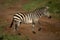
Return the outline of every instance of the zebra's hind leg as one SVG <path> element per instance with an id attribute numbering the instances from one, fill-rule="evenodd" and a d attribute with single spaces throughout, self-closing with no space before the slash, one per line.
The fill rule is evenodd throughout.
<path id="1" fill-rule="evenodd" d="M 17 22 L 15 20 L 14 23 L 13 32 L 16 32 L 17 30 Z"/>
<path id="2" fill-rule="evenodd" d="M 15 30 L 17 31 L 18 35 L 22 35 L 19 33 L 19 28 L 20 22 L 16 22 L 15 25 Z"/>
<path id="3" fill-rule="evenodd" d="M 32 26 L 32 31 L 35 35 L 36 32 L 34 31 L 35 23 L 33 21 Z"/>
<path id="4" fill-rule="evenodd" d="M 13 19 L 9 28 L 12 28 L 14 21 Z"/>

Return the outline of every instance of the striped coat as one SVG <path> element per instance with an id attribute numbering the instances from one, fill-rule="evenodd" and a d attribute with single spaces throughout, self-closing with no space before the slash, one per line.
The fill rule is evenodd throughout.
<path id="1" fill-rule="evenodd" d="M 32 25 L 32 29 L 34 32 L 34 27 L 36 22 L 38 22 L 39 18 L 44 15 L 50 17 L 50 15 L 48 13 L 48 7 L 41 7 L 43 8 L 38 8 L 31 12 L 29 12 L 26 14 L 20 12 L 15 14 L 14 13 L 12 24 L 11 22 L 10 29 L 15 21 L 15 28 L 17 31 L 17 27 L 22 23 L 26 23 L 25 24 L 31 23 Z"/>

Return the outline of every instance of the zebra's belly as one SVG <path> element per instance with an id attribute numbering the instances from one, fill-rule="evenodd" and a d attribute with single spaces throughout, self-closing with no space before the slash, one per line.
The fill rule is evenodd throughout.
<path id="1" fill-rule="evenodd" d="M 32 20 L 26 20 L 25 23 L 32 23 Z"/>
<path id="2" fill-rule="evenodd" d="M 34 20 L 35 23 L 38 22 L 38 19 L 29 19 L 31 20 L 27 19 L 29 20 L 25 20 L 25 23 L 29 24 L 27 23 L 32 23 Z"/>

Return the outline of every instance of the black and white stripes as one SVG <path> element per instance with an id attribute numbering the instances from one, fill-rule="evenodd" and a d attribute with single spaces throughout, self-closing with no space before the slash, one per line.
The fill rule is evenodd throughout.
<path id="1" fill-rule="evenodd" d="M 50 14 L 49 16 L 47 9 L 48 11 L 48 7 L 41 7 L 43 8 L 38 8 L 31 12 L 29 12 L 26 14 L 20 12 L 15 14 L 13 17 L 13 20 L 10 27 L 11 28 L 13 24 L 15 24 L 15 28 L 17 31 L 17 27 L 22 23 L 26 23 L 25 24 L 31 23 L 32 25 L 32 29 L 34 32 L 34 26 L 37 21 L 38 23 L 39 18 L 43 15 L 50 17 Z"/>
<path id="2" fill-rule="evenodd" d="M 13 16 L 13 20 L 16 21 L 20 21 L 20 22 L 24 20 L 25 15 L 22 13 L 17 13 Z"/>

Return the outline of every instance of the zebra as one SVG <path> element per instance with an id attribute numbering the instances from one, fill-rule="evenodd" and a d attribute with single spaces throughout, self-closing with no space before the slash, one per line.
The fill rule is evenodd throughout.
<path id="1" fill-rule="evenodd" d="M 26 14 L 25 14 L 21 12 L 19 12 L 13 15 L 13 19 L 11 24 L 10 27 L 11 29 L 12 27 L 12 25 L 15 24 L 14 28 L 15 26 L 14 30 L 15 29 L 17 32 L 19 25 L 21 25 L 21 23 L 27 24 L 31 23 L 32 25 L 32 29 L 33 33 L 35 33 L 34 28 L 36 23 L 38 22 L 39 24 L 39 21 L 38 21 L 41 16 L 48 16 L 46 17 L 51 18 L 51 14 L 50 16 L 48 9 L 50 8 L 48 7 L 44 7 L 40 8 L 37 8 L 31 12 L 29 12 Z M 40 31 L 41 29 L 42 28 L 37 29 Z"/>

